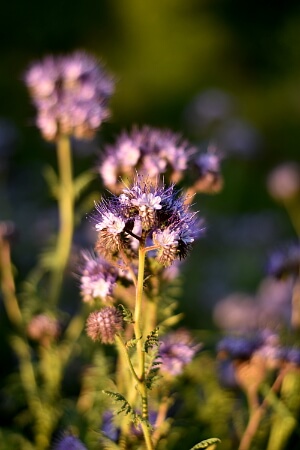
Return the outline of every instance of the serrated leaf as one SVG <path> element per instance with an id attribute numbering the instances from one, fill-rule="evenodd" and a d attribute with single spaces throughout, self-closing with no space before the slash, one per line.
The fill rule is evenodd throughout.
<path id="1" fill-rule="evenodd" d="M 138 339 L 134 338 L 129 340 L 125 343 L 126 348 L 131 348 L 135 347 L 137 343 L 141 338 Z"/>
<path id="2" fill-rule="evenodd" d="M 147 338 L 144 344 L 144 350 L 147 354 L 149 349 L 159 345 L 158 336 L 159 327 L 156 327 L 147 337 Z"/>
<path id="3" fill-rule="evenodd" d="M 117 307 L 118 310 L 122 313 L 123 319 L 125 322 L 132 323 L 134 322 L 133 317 L 133 316 L 130 310 L 122 304 L 119 304 Z"/>
<path id="4" fill-rule="evenodd" d="M 140 424 L 143 420 L 141 416 L 135 412 L 127 400 L 120 393 L 109 391 L 103 390 L 102 392 L 107 395 L 115 401 L 122 404 L 120 408 L 117 412 L 117 414 L 124 413 L 125 415 L 129 415 L 133 423 L 136 425 Z"/>
<path id="5" fill-rule="evenodd" d="M 191 448 L 190 450 L 203 449 L 207 448 L 213 445 L 221 442 L 221 440 L 217 438 L 210 438 L 206 440 L 204 440 L 202 441 Z"/>
<path id="6" fill-rule="evenodd" d="M 95 175 L 90 172 L 86 171 L 88 172 L 84 172 L 77 177 L 74 181 L 74 197 L 75 199 L 79 197 L 83 190 L 86 189 L 91 182 L 95 177 Z"/>
<path id="7" fill-rule="evenodd" d="M 43 174 L 45 179 L 47 183 L 52 196 L 57 199 L 59 195 L 59 180 L 57 175 L 55 171 L 51 165 L 47 166 L 43 169 Z"/>

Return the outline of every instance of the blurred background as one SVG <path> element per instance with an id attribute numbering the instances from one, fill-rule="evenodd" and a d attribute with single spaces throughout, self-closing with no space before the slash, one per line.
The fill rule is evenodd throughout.
<path id="1" fill-rule="evenodd" d="M 100 57 L 117 80 L 116 91 L 111 103 L 112 117 L 101 129 L 96 140 L 86 146 L 76 146 L 75 173 L 95 166 L 103 142 L 112 142 L 119 131 L 134 124 L 146 124 L 179 131 L 204 151 L 209 143 L 215 143 L 224 156 L 222 167 L 225 188 L 216 195 L 199 194 L 195 201 L 207 224 L 206 238 L 200 241 L 190 256 L 185 267 L 184 295 L 181 299 L 180 308 L 185 314 L 184 323 L 196 329 L 213 327 L 212 310 L 219 300 L 238 290 L 253 295 L 263 278 L 268 254 L 282 243 L 296 239 L 296 234 L 284 209 L 272 199 L 267 190 L 267 176 L 273 168 L 286 161 L 299 161 L 300 127 L 300 3 L 295 0 L 280 2 L 241 2 L 237 0 L 153 0 L 149 2 L 137 0 L 98 0 L 47 2 L 6 2 L 1 6 L 0 139 L 0 220 L 14 220 L 20 234 L 14 252 L 17 279 L 21 279 L 35 263 L 37 255 L 55 225 L 56 215 L 55 202 L 49 194 L 42 172 L 47 164 L 56 167 L 55 149 L 43 140 L 34 125 L 35 112 L 22 79 L 24 72 L 30 63 L 48 54 L 67 53 L 77 49 L 83 49 Z"/>

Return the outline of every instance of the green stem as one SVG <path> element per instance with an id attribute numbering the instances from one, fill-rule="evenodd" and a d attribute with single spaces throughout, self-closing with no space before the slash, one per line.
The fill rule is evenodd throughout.
<path id="1" fill-rule="evenodd" d="M 12 324 L 13 324 L 19 329 L 22 325 L 23 320 L 21 312 L 15 292 L 15 285 L 13 276 L 12 271 L 10 248 L 9 242 L 1 237 L 0 238 L 0 268 L 1 286 L 3 294 L 3 300 L 7 315 Z"/>
<path id="2" fill-rule="evenodd" d="M 141 397 L 142 405 L 142 416 L 145 421 L 149 422 L 148 407 L 148 395 L 145 380 L 145 362 L 144 339 L 142 339 L 142 334 L 141 315 L 143 295 L 144 276 L 145 266 L 145 260 L 146 250 L 141 243 L 139 250 L 139 263 L 136 290 L 136 298 L 134 318 L 134 326 L 135 338 L 138 339 L 137 344 L 137 351 L 138 367 L 137 376 L 138 386 L 137 384 L 138 391 Z M 154 450 L 149 428 L 145 422 L 142 422 L 141 425 L 143 432 L 147 450 Z"/>
<path id="3" fill-rule="evenodd" d="M 63 279 L 64 272 L 67 264 L 71 248 L 74 225 L 74 194 L 73 187 L 72 164 L 71 148 L 70 143 L 70 139 L 67 135 L 62 135 L 58 138 L 57 147 L 57 151 L 58 165 L 60 181 L 58 202 L 59 214 L 59 228 L 56 251 L 56 260 L 51 282 L 51 293 L 50 298 L 53 304 L 57 302 Z"/>
<path id="4" fill-rule="evenodd" d="M 120 336 L 117 334 L 116 333 L 115 337 L 118 347 L 119 348 L 122 355 L 126 361 L 131 372 L 131 373 L 138 384 L 140 380 L 139 379 L 135 371 L 130 358 L 128 352 L 124 343 Z"/>

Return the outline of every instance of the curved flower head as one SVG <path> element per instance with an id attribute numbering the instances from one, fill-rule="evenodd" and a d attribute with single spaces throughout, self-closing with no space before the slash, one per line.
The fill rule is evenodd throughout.
<path id="1" fill-rule="evenodd" d="M 195 355 L 201 348 L 201 344 L 197 344 L 193 341 L 192 337 L 188 331 L 184 329 L 180 329 L 170 333 L 163 337 L 160 343 L 159 354 L 161 361 L 161 371 L 173 376 L 180 375 L 183 371 L 185 366 L 192 361 Z"/>
<path id="2" fill-rule="evenodd" d="M 133 236 L 144 244 L 146 239 L 152 241 L 157 250 L 157 259 L 166 266 L 170 265 L 175 259 L 181 259 L 186 256 L 191 245 L 194 241 L 203 231 L 202 223 L 197 219 L 196 214 L 190 210 L 190 206 L 185 201 L 185 197 L 171 185 L 167 187 L 142 177 L 137 176 L 132 186 L 124 188 L 122 194 L 103 201 L 97 205 L 94 219 L 96 223 L 95 227 L 98 232 L 98 240 L 95 249 L 100 253 L 113 256 L 122 248 L 135 248 L 129 244 L 129 236 Z"/>
<path id="3" fill-rule="evenodd" d="M 84 302 L 89 302 L 97 298 L 100 298 L 104 300 L 111 295 L 116 282 L 117 276 L 116 269 L 103 258 L 92 253 L 84 252 L 82 253 L 83 263 L 80 269 L 80 284 L 81 294 Z"/>
<path id="4" fill-rule="evenodd" d="M 113 307 L 106 307 L 98 311 L 92 312 L 89 316 L 87 320 L 86 330 L 89 337 L 94 341 L 100 341 L 104 344 L 113 344 L 115 339 L 116 334 L 123 329 L 123 317 L 121 312 L 117 308 Z"/>
<path id="5" fill-rule="evenodd" d="M 114 90 L 114 84 L 111 77 L 106 73 L 102 65 L 93 57 L 79 50 L 68 56 L 48 56 L 41 61 L 33 64 L 27 71 L 24 78 L 38 112 L 36 122 L 46 140 L 54 140 L 59 133 L 73 135 L 78 138 L 89 138 L 93 136 L 103 121 L 109 117 L 108 100 Z"/>
<path id="6" fill-rule="evenodd" d="M 99 171 L 105 185 L 115 192 L 119 192 L 121 187 L 118 181 L 120 178 L 125 178 L 133 179 L 136 170 L 141 174 L 147 175 L 149 179 L 155 180 L 159 175 L 164 174 L 168 176 L 171 181 L 178 182 L 182 177 L 184 172 L 187 168 L 188 162 L 195 149 L 179 135 L 169 130 L 162 130 L 147 126 L 140 128 L 135 127 L 129 132 L 123 132 L 117 139 L 114 145 L 107 146 L 101 159 L 99 167 Z"/>

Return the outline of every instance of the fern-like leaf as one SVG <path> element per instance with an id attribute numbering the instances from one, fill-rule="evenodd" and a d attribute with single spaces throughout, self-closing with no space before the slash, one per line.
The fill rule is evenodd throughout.
<path id="1" fill-rule="evenodd" d="M 122 304 L 119 304 L 117 307 L 118 310 L 122 313 L 123 319 L 125 322 L 132 323 L 134 322 L 132 312 L 126 307 Z"/>
<path id="2" fill-rule="evenodd" d="M 216 438 L 210 438 L 205 440 L 204 440 L 192 447 L 190 450 L 203 449 L 209 448 L 209 447 L 213 445 L 221 442 L 220 439 Z"/>
<path id="3" fill-rule="evenodd" d="M 136 425 L 140 424 L 143 420 L 141 416 L 135 412 L 127 400 L 120 393 L 109 391 L 103 390 L 102 392 L 109 396 L 111 398 L 117 403 L 121 403 L 121 407 L 120 408 L 117 412 L 117 414 L 124 413 L 125 415 L 129 415 L 129 416 L 134 424 L 135 425 Z"/>
<path id="4" fill-rule="evenodd" d="M 159 327 L 156 327 L 147 337 L 147 338 L 144 344 L 144 350 L 147 354 L 149 349 L 159 345 L 158 336 Z"/>
<path id="5" fill-rule="evenodd" d="M 126 348 L 131 348 L 135 347 L 137 343 L 141 338 L 141 337 L 138 339 L 134 338 L 129 340 L 125 343 Z"/>

